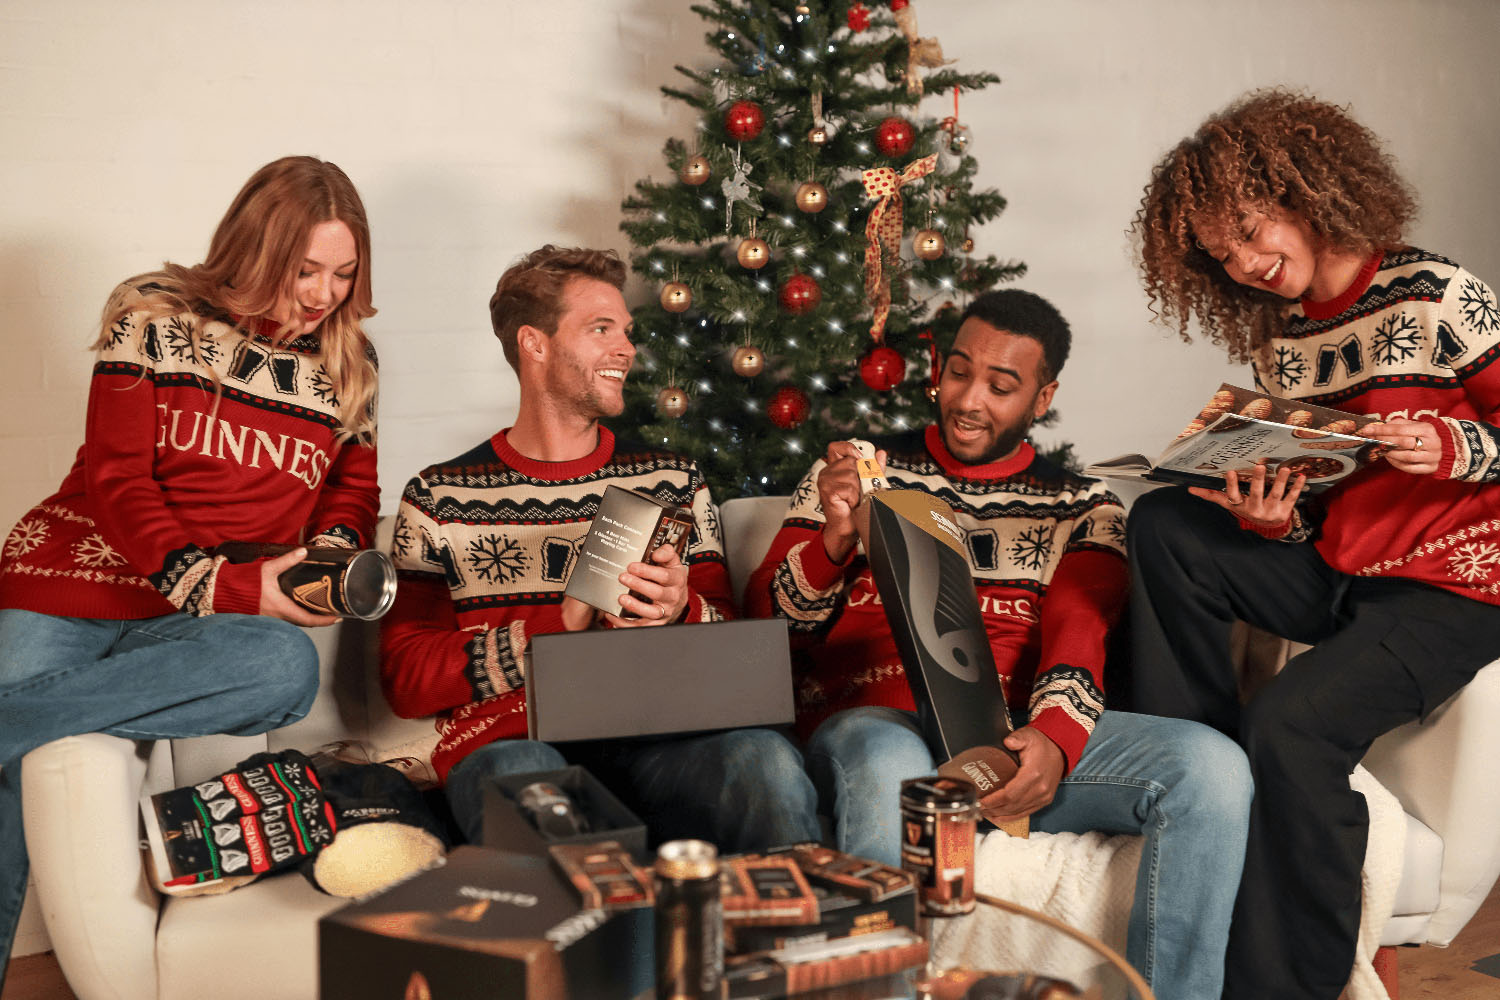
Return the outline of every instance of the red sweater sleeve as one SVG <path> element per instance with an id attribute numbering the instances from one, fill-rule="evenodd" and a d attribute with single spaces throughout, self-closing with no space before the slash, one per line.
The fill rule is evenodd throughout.
<path id="1" fill-rule="evenodd" d="M 307 537 L 329 534 L 344 537 L 356 548 L 369 546 L 373 541 L 379 506 L 379 492 L 377 480 L 377 452 L 374 444 L 363 444 L 352 440 L 344 443 L 330 467 L 306 532 Z"/>
<path id="2" fill-rule="evenodd" d="M 382 689 L 394 712 L 402 717 L 415 718 L 436 714 L 511 692 L 523 698 L 525 646 L 532 635 L 564 631 L 559 604 L 509 609 L 499 622 L 486 627 L 460 628 L 448 588 L 441 576 L 401 572 L 396 601 L 381 622 L 380 633 Z"/>
<path id="3" fill-rule="evenodd" d="M 1128 587 L 1128 572 L 1124 559 L 1114 552 L 1087 549 L 1068 553 L 1061 560 L 1048 587 L 1042 610 L 1040 660 L 1030 702 L 1030 725 L 1047 735 L 1064 752 L 1069 772 L 1076 765 L 1103 704 L 1105 651 L 1107 634 L 1122 612 Z"/>

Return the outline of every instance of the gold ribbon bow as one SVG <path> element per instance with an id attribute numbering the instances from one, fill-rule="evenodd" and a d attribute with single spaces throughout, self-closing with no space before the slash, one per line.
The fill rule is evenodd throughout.
<path id="1" fill-rule="evenodd" d="M 864 170 L 862 177 L 867 197 L 879 200 L 871 210 L 866 227 L 865 282 L 866 294 L 874 311 L 870 335 L 876 343 L 881 343 L 891 304 L 890 280 L 883 271 L 883 258 L 886 251 L 897 258 L 904 228 L 903 201 L 900 191 L 905 184 L 930 174 L 936 167 L 938 156 L 934 153 L 908 164 L 899 174 L 892 167 L 881 167 Z"/>

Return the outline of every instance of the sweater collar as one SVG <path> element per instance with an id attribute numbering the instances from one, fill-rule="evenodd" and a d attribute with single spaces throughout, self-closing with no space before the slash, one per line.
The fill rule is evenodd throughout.
<path id="1" fill-rule="evenodd" d="M 524 456 L 509 444 L 507 435 L 510 428 L 502 429 L 491 438 L 490 443 L 498 458 L 508 466 L 533 479 L 549 481 L 561 481 L 573 479 L 593 473 L 603 467 L 612 457 L 615 441 L 613 433 L 601 424 L 598 428 L 598 443 L 591 452 L 576 459 L 560 462 L 541 461 Z"/>
<path id="2" fill-rule="evenodd" d="M 1349 287 L 1333 298 L 1319 302 L 1306 298 L 1300 300 L 1304 315 L 1311 320 L 1324 320 L 1331 319 L 1341 314 L 1353 305 L 1369 287 L 1383 260 L 1384 251 L 1376 251 L 1364 264 Z"/>
<path id="3" fill-rule="evenodd" d="M 925 443 L 929 452 L 946 474 L 959 478 L 977 480 L 994 480 L 1007 478 L 1027 468 L 1035 458 L 1035 451 L 1028 442 L 1023 441 L 1014 455 L 998 461 L 980 465 L 966 464 L 951 454 L 942 440 L 940 429 L 935 423 L 927 427 L 925 433 Z"/>

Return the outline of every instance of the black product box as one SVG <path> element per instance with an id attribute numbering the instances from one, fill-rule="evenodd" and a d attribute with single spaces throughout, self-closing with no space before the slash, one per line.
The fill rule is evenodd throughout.
<path id="1" fill-rule="evenodd" d="M 901 927 L 915 929 L 917 917 L 916 894 L 910 887 L 877 902 L 866 901 L 842 892 L 815 885 L 811 889 L 818 901 L 820 916 L 817 923 L 801 925 L 735 925 L 732 929 L 731 951 L 738 954 L 777 950 L 792 945 L 888 931 Z"/>
<path id="2" fill-rule="evenodd" d="M 483 845 L 496 850 L 548 858 L 548 845 L 559 843 L 582 843 L 613 840 L 637 859 L 646 857 L 647 844 L 645 824 L 596 778 L 581 766 L 572 765 L 559 770 L 508 775 L 494 778 L 485 789 L 483 807 Z M 586 826 L 580 833 L 547 837 L 524 812 L 516 800 L 521 790 L 539 781 L 554 785 L 572 801 L 574 809 Z"/>
<path id="3" fill-rule="evenodd" d="M 678 624 L 647 628 L 590 630 L 536 635 L 530 642 L 531 667 L 526 684 L 528 736 L 539 741 L 563 742 L 661 735 L 791 723 L 796 712 L 786 619 L 774 618 Z"/>
<path id="4" fill-rule="evenodd" d="M 865 545 L 870 566 L 917 707 L 919 725 L 937 761 L 943 762 L 977 745 L 998 746 L 1012 727 L 973 581 L 963 535 L 946 503 L 915 490 L 889 490 L 871 494 L 864 505 L 870 507 Z"/>
<path id="5" fill-rule="evenodd" d="M 577 893 L 547 859 L 461 845 L 451 853 L 446 863 L 319 919 L 319 1000 L 408 1000 L 419 997 L 447 1000 L 491 1000 L 496 997 L 537 1000 L 634 998 L 650 987 L 654 958 L 653 910 L 645 908 L 608 914 L 598 910 L 580 910 Z"/>
<path id="6" fill-rule="evenodd" d="M 631 562 L 648 562 L 650 554 L 662 545 L 671 545 L 681 556 L 695 523 L 689 509 L 664 503 L 647 494 L 614 486 L 607 486 L 566 585 L 565 594 L 606 612 L 621 614 L 620 598 L 628 592 L 618 579 Z"/>

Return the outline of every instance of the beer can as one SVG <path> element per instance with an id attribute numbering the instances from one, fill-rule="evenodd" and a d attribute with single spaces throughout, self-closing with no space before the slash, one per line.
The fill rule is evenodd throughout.
<path id="1" fill-rule="evenodd" d="M 661 844 L 655 863 L 655 926 L 656 995 L 659 1000 L 717 1000 L 727 996 L 727 986 L 724 976 L 724 931 L 719 864 L 715 845 L 701 840 L 676 840 Z"/>
<path id="2" fill-rule="evenodd" d="M 980 814 L 977 791 L 971 782 L 949 777 L 933 776 L 902 781 L 900 797 L 902 825 L 901 864 L 915 878 L 919 902 L 924 917 L 947 917 L 971 912 L 975 906 L 975 841 Z"/>
<path id="3" fill-rule="evenodd" d="M 319 614 L 366 620 L 378 619 L 390 609 L 396 593 L 397 582 L 394 564 L 384 552 L 373 549 L 355 549 L 316 545 L 307 547 L 307 557 L 278 576 L 279 589 L 302 607 Z M 298 546 L 231 542 L 219 545 L 214 551 L 233 563 L 282 555 Z"/>

